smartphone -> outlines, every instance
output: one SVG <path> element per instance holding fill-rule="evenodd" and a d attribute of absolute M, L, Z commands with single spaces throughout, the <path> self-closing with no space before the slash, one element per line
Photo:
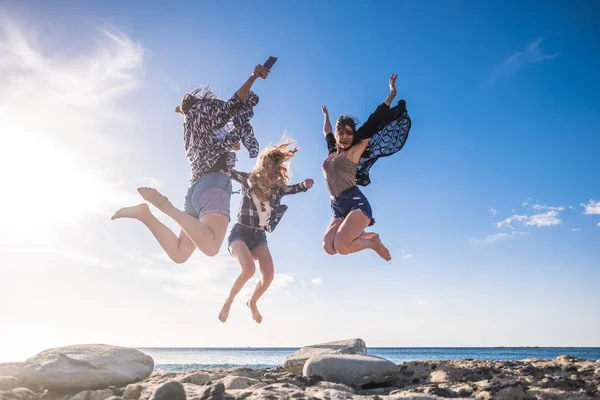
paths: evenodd
<path fill-rule="evenodd" d="M 269 69 L 274 65 L 278 58 L 276 57 L 270 56 L 267 60 L 263 65 L 265 67 Z"/>

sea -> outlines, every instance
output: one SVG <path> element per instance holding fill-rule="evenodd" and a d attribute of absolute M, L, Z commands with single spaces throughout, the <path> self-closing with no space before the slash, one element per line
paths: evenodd
<path fill-rule="evenodd" d="M 143 352 L 151 356 L 154 360 L 156 369 L 177 371 L 195 369 L 224 368 L 243 367 L 255 369 L 281 366 L 286 356 L 294 353 L 299 348 L 138 348 Z M 600 347 L 463 347 L 437 348 L 417 347 L 413 348 L 403 347 L 378 347 L 368 348 L 368 354 L 382 357 L 398 364 L 413 360 L 458 360 L 463 359 L 486 360 L 522 360 L 528 358 L 550 359 L 562 355 L 568 355 L 594 361 L 600 360 Z"/>

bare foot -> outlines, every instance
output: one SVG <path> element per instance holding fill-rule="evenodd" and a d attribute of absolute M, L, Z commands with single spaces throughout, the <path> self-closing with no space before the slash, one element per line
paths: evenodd
<path fill-rule="evenodd" d="M 229 304 L 226 302 L 223 306 L 223 307 L 218 317 L 221 322 L 224 323 L 227 321 L 230 309 L 230 304 Z"/>
<path fill-rule="evenodd" d="M 256 305 L 257 304 L 251 304 L 249 299 L 246 304 L 250 309 L 251 310 L 253 319 L 258 323 L 261 323 L 262 321 L 262 316 L 259 311 Z"/>
<path fill-rule="evenodd" d="M 373 232 L 367 232 L 363 231 L 363 232 L 360 237 L 360 238 L 367 239 L 374 239 L 379 237 L 379 235 L 377 233 Z"/>
<path fill-rule="evenodd" d="M 172 206 L 171 202 L 164 196 L 154 188 L 145 187 L 141 187 L 137 189 L 141 196 L 147 201 L 162 211 L 167 208 Z"/>
<path fill-rule="evenodd" d="M 135 206 L 120 208 L 110 219 L 113 220 L 120 218 L 129 218 L 142 219 L 146 216 L 150 214 L 150 209 L 146 203 L 142 203 Z"/>
<path fill-rule="evenodd" d="M 379 237 L 373 238 L 374 244 L 372 248 L 372 249 L 376 251 L 380 257 L 382 257 L 384 260 L 389 261 L 391 260 L 391 255 L 388 249 L 384 246 Z"/>

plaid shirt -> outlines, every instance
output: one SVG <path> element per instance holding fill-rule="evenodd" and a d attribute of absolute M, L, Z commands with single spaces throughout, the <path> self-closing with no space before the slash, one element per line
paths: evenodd
<path fill-rule="evenodd" d="M 241 172 L 231 169 L 231 178 L 241 184 L 242 188 L 242 198 L 240 208 L 238 214 L 238 222 L 244 225 L 252 227 L 260 227 L 260 219 L 250 191 L 250 186 L 248 183 L 248 173 Z M 307 191 L 308 189 L 301 183 L 298 184 L 288 185 L 284 189 L 272 194 L 270 201 L 271 208 L 272 208 L 270 217 L 264 229 L 268 232 L 272 232 L 278 224 L 289 206 L 280 203 L 283 196 Z"/>
<path fill-rule="evenodd" d="M 191 171 L 191 183 L 195 182 L 211 169 L 220 157 L 227 153 L 227 165 L 229 169 L 233 168 L 237 160 L 235 153 L 231 151 L 234 145 L 239 144 L 240 140 L 248 150 L 250 158 L 258 157 L 259 145 L 254 135 L 253 129 L 249 122 L 253 115 L 253 108 L 258 102 L 258 96 L 251 91 L 249 95 L 244 101 L 239 100 L 235 94 L 227 101 L 216 99 L 206 99 L 198 101 L 186 114 L 184 124 L 184 144 L 187 157 L 190 163 Z M 217 137 L 216 132 L 230 121 L 233 123 L 233 129 L 221 137 Z"/>

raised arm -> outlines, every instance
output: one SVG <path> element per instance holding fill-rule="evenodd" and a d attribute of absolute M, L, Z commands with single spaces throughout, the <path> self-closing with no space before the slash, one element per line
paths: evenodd
<path fill-rule="evenodd" d="M 332 125 L 331 124 L 328 111 L 325 105 L 322 105 L 321 108 L 322 108 L 322 112 L 324 116 L 324 123 L 323 132 L 325 136 L 329 133 L 333 133 Z"/>
<path fill-rule="evenodd" d="M 236 93 L 237 98 L 242 101 L 246 99 L 250 92 L 250 90 L 253 84 L 259 77 L 265 79 L 266 79 L 268 75 L 270 70 L 262 65 L 258 64 L 255 68 L 253 72 L 243 85 L 240 87 Z"/>
<path fill-rule="evenodd" d="M 330 154 L 336 150 L 336 143 L 335 138 L 329 116 L 327 108 L 322 104 L 322 110 L 324 117 L 324 122 L 323 133 L 325 137 L 328 149 L 328 153 Z"/>
<path fill-rule="evenodd" d="M 375 111 L 370 115 L 368 119 L 356 132 L 359 139 L 371 138 L 377 131 L 377 126 L 391 116 L 390 107 L 391 104 L 396 95 L 396 90 L 395 83 L 397 78 L 397 74 L 392 74 L 389 80 L 390 93 L 383 103 L 379 105 Z"/>

